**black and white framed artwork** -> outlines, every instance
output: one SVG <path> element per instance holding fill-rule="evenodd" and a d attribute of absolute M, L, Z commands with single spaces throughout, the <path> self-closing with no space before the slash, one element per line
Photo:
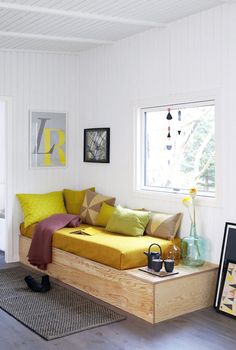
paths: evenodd
<path fill-rule="evenodd" d="M 103 163 L 109 163 L 110 161 L 110 128 L 92 128 L 90 129 L 84 129 L 84 162 Z"/>

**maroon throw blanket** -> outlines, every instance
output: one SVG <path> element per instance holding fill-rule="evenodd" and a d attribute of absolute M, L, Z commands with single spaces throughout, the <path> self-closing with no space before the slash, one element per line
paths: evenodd
<path fill-rule="evenodd" d="M 55 214 L 43 220 L 36 225 L 35 230 L 33 234 L 31 245 L 28 254 L 28 259 L 31 264 L 43 270 L 47 270 L 47 264 L 52 262 L 52 237 L 54 232 L 64 227 L 76 227 L 80 226 L 81 222 L 79 215 L 63 214 Z"/>

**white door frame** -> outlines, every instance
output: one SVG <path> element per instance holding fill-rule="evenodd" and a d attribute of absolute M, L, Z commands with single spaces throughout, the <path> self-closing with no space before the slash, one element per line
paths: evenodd
<path fill-rule="evenodd" d="M 10 262 L 14 261 L 13 234 L 13 180 L 12 176 L 13 162 L 13 135 L 12 128 L 13 130 L 12 115 L 12 98 L 7 96 L 0 96 L 1 101 L 5 102 L 5 128 L 6 142 L 5 140 L 6 148 L 5 166 L 6 172 L 6 183 L 5 198 L 6 220 L 5 241 L 6 245 L 5 249 L 5 258 L 6 262 Z"/>

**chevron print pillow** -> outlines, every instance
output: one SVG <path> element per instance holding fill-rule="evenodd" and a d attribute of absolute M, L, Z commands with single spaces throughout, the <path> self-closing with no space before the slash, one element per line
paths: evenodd
<path fill-rule="evenodd" d="M 102 205 L 104 202 L 112 206 L 114 206 L 115 201 L 115 197 L 107 197 L 95 192 L 88 190 L 87 189 L 82 206 L 80 210 L 80 215 L 83 222 L 91 225 L 95 225 L 97 216 L 98 216 L 100 210 Z"/>

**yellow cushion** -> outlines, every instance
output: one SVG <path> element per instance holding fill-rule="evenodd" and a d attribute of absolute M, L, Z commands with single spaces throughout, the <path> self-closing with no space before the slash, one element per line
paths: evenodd
<path fill-rule="evenodd" d="M 115 207 L 109 205 L 104 202 L 101 207 L 100 211 L 96 219 L 96 224 L 97 226 L 101 226 L 105 227 L 107 225 L 108 221 L 112 215 L 115 209 Z"/>
<path fill-rule="evenodd" d="M 157 243 L 161 246 L 163 253 L 163 258 L 165 258 L 165 252 L 167 247 L 172 243 L 168 240 L 147 236 L 143 236 L 135 237 L 109 233 L 104 228 L 83 224 L 77 229 L 87 232 L 89 235 L 75 234 L 69 232 L 77 230 L 72 228 L 64 228 L 55 232 L 53 236 L 52 246 L 74 254 L 121 270 L 126 269 L 144 266 L 147 265 L 147 258 L 144 253 L 152 243 Z M 22 224 L 21 233 L 25 236 L 32 238 L 33 226 L 26 229 L 25 230 Z M 180 245 L 180 239 L 176 239 L 177 244 Z"/>
<path fill-rule="evenodd" d="M 80 211 L 87 189 L 78 191 L 68 189 L 64 189 L 63 193 L 65 202 L 66 209 L 68 214 L 78 215 Z M 93 187 L 88 189 L 91 191 L 95 191 L 95 188 Z"/>
<path fill-rule="evenodd" d="M 145 211 L 138 211 L 120 207 L 122 206 L 117 206 L 116 210 L 113 213 L 108 222 L 106 226 L 106 230 L 111 232 L 120 233 L 125 235 L 134 236 L 139 236 L 143 235 L 145 229 L 149 221 L 150 217 L 150 216 L 149 212 Z"/>
<path fill-rule="evenodd" d="M 66 209 L 64 204 L 63 195 L 61 191 L 56 192 L 52 192 L 44 194 L 17 194 L 17 197 L 20 203 L 23 210 L 25 227 L 26 227 L 42 220 L 54 214 L 62 213 L 66 213 Z"/>

